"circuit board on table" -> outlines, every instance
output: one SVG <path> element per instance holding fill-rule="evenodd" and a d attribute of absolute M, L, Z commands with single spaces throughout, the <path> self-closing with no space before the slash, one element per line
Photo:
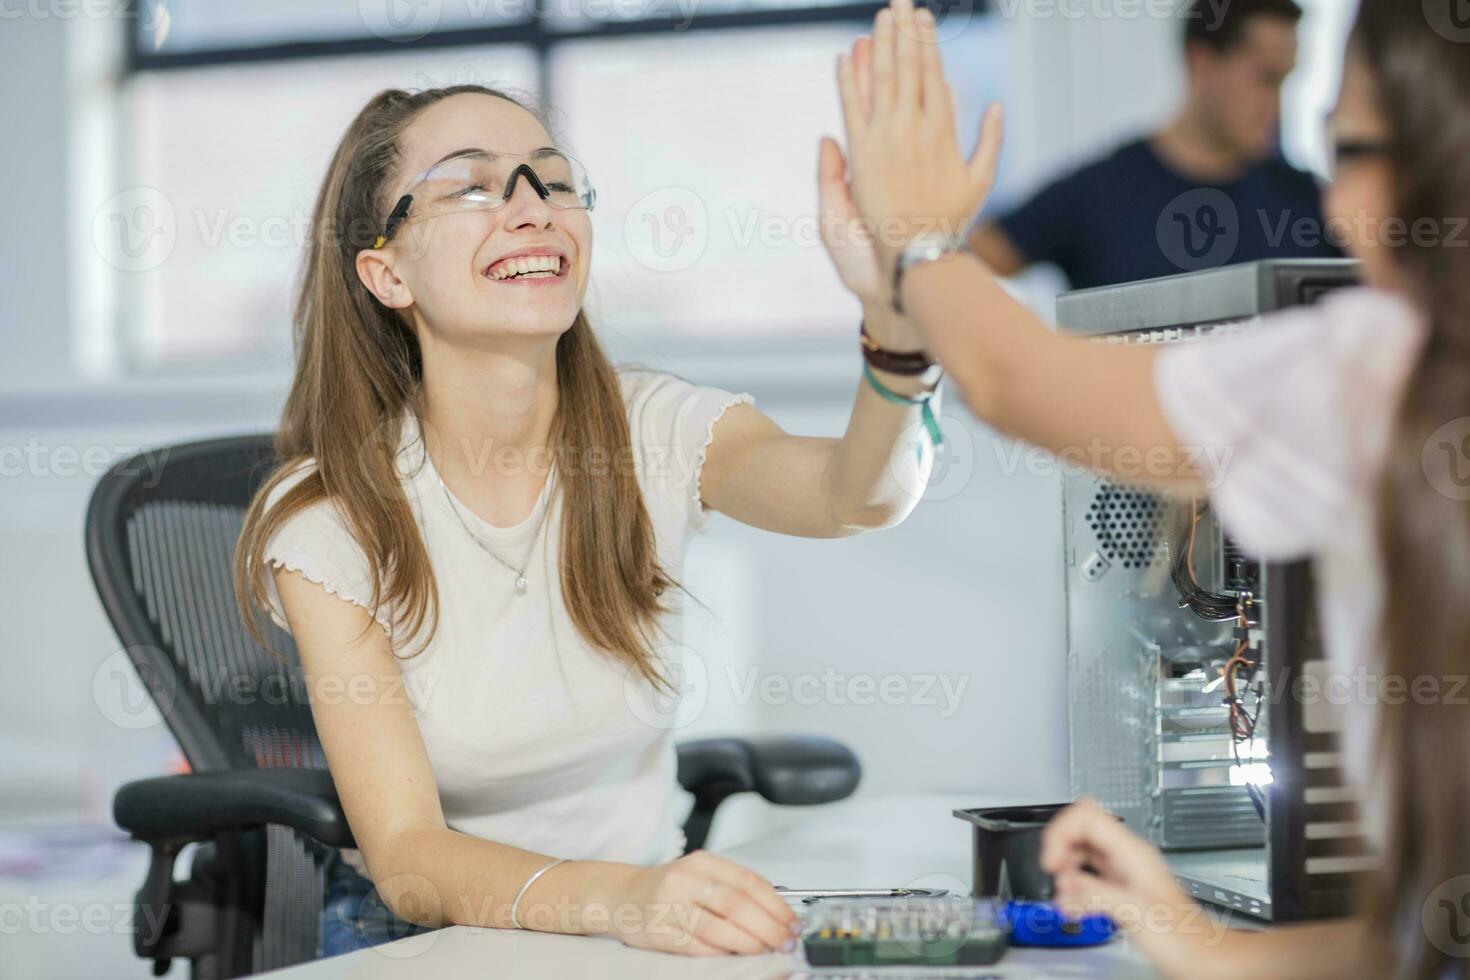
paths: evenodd
<path fill-rule="evenodd" d="M 815 903 L 806 917 L 802 940 L 806 961 L 813 966 L 872 966 L 905 965 L 925 966 L 984 965 L 996 962 L 1007 949 L 1007 930 L 993 902 L 965 897 L 946 896 L 938 898 L 861 899 L 829 900 Z"/>

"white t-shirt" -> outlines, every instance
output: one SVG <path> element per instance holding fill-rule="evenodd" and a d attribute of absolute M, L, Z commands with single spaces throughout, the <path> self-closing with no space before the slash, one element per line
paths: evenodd
<path fill-rule="evenodd" d="M 450 829 L 560 857 L 651 865 L 678 858 L 685 845 L 680 823 L 690 799 L 677 784 L 674 742 L 666 702 L 634 668 L 585 644 L 566 610 L 558 572 L 561 496 L 544 489 L 531 514 L 515 527 L 495 527 L 447 496 L 423 447 L 418 417 L 407 411 L 400 423 L 398 469 L 437 578 L 440 617 L 434 639 L 416 657 L 429 623 L 415 637 L 393 637 L 407 697 L 416 715 Z M 729 406 L 754 399 L 649 370 L 622 369 L 619 375 L 628 413 L 637 478 L 654 530 L 659 560 L 680 581 L 687 540 L 708 521 L 699 496 L 700 472 L 715 424 Z M 342 598 L 371 609 L 371 578 L 365 557 L 331 503 L 323 500 L 294 516 L 274 534 L 265 549 L 266 562 L 296 570 Z M 672 608 L 657 652 L 670 663 L 678 663 L 681 594 L 674 588 L 662 596 Z M 481 549 L 469 531 L 516 568 L 530 551 L 526 594 L 515 593 L 516 574 Z M 272 573 L 265 575 L 273 620 L 288 629 Z M 272 501 L 316 465 L 309 461 L 276 489 Z M 359 852 L 344 850 L 343 858 L 365 873 Z M 392 637 L 390 610 L 380 609 L 377 620 Z M 541 517 L 552 495 L 557 501 L 544 523 Z"/>
<path fill-rule="evenodd" d="M 1353 682 L 1321 696 L 1342 705 L 1343 772 L 1363 797 L 1365 832 L 1381 844 L 1384 818 L 1369 768 L 1375 721 L 1373 689 L 1351 680 L 1377 668 L 1381 653 L 1374 645 L 1384 598 L 1374 526 L 1376 484 L 1386 457 L 1398 398 L 1421 352 L 1426 330 L 1421 318 L 1405 299 L 1385 292 L 1356 288 L 1332 293 L 1316 305 L 1274 313 L 1249 332 L 1164 347 L 1155 363 L 1155 383 L 1163 412 L 1184 446 L 1218 450 L 1220 464 L 1207 471 L 1212 503 L 1225 529 L 1243 549 L 1268 560 L 1312 559 L 1325 653 L 1335 681 Z"/>

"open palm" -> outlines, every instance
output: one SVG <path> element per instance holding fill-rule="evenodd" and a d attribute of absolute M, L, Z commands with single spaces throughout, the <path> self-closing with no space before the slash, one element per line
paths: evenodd
<path fill-rule="evenodd" d="M 819 164 L 819 216 L 823 242 L 844 285 L 862 301 L 880 301 L 883 293 L 878 257 L 873 246 L 871 229 L 867 228 L 855 203 L 847 176 L 846 160 L 837 142 L 825 136 L 820 143 Z"/>

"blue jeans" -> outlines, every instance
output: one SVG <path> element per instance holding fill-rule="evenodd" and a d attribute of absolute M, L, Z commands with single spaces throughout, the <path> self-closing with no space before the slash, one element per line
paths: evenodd
<path fill-rule="evenodd" d="M 334 851 L 327 860 L 323 908 L 318 947 L 318 959 L 370 947 L 432 930 L 397 917 L 380 898 L 373 883 L 341 859 L 340 854 Z"/>

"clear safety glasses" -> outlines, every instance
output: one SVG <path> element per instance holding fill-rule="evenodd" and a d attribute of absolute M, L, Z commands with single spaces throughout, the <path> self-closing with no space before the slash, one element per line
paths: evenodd
<path fill-rule="evenodd" d="M 502 209 L 514 191 L 515 182 L 523 177 L 544 201 L 559 209 L 593 209 L 596 196 L 584 167 L 577 160 L 553 148 L 543 148 L 528 154 L 513 154 L 479 148 L 460 151 L 416 176 L 394 207 L 373 247 L 380 248 L 405 224 L 459 211 L 492 211 Z"/>

